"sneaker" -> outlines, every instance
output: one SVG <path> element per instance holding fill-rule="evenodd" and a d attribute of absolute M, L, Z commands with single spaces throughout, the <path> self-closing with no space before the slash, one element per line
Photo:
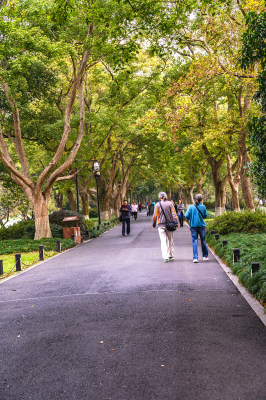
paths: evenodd
<path fill-rule="evenodd" d="M 203 261 L 208 261 L 208 257 L 203 257 Z"/>
<path fill-rule="evenodd" d="M 193 263 L 198 263 L 198 259 L 193 259 Z"/>
<path fill-rule="evenodd" d="M 173 261 L 174 259 L 174 257 L 169 257 L 169 261 Z"/>
<path fill-rule="evenodd" d="M 169 261 L 169 259 L 164 259 L 163 261 L 164 263 L 168 263 Z"/>

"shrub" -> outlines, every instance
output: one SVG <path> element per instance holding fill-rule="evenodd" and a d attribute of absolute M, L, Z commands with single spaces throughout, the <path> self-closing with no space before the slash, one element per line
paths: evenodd
<path fill-rule="evenodd" d="M 86 230 L 87 230 L 91 231 L 96 225 L 97 227 L 98 219 L 86 219 L 85 222 L 85 226 Z"/>
<path fill-rule="evenodd" d="M 213 218 L 215 218 L 215 212 L 207 210 L 207 217 L 208 219 Z"/>
<path fill-rule="evenodd" d="M 30 220 L 28 221 L 21 221 L 13 225 L 6 228 L 7 227 L 2 227 L 0 230 L 0 240 L 17 239 L 18 239 L 22 237 L 33 229 L 35 230 L 35 225 L 34 220 Z"/>
<path fill-rule="evenodd" d="M 47 239 L 35 240 L 29 239 L 25 239 L 9 240 L 4 240 L 0 242 L 0 254 L 4 254 L 24 253 L 29 252 L 38 251 L 40 245 L 44 245 L 44 251 L 55 251 L 56 247 L 56 239 L 51 238 Z M 75 242 L 70 239 L 61 239 L 61 246 L 62 250 L 73 247 L 75 246 Z"/>
<path fill-rule="evenodd" d="M 98 216 L 98 212 L 97 208 L 92 208 L 89 210 L 89 214 L 90 218 L 97 218 Z"/>
<path fill-rule="evenodd" d="M 215 209 L 215 201 L 204 201 L 203 203 L 206 207 L 208 209 Z"/>
<path fill-rule="evenodd" d="M 78 216 L 79 219 L 78 224 L 79 225 L 81 229 L 81 233 L 84 233 L 86 229 L 85 226 L 85 219 L 83 215 L 75 212 L 74 211 L 64 210 L 58 210 L 60 211 L 56 211 L 49 215 L 49 218 L 50 224 L 54 224 L 63 227 L 68 225 L 62 221 L 65 217 L 74 216 Z M 76 226 L 76 222 L 74 220 L 74 226 Z"/>
<path fill-rule="evenodd" d="M 217 217 L 213 221 L 208 224 L 208 231 L 214 230 L 218 233 L 222 234 L 237 233 L 241 232 L 246 233 L 258 233 L 266 231 L 266 216 L 263 212 L 259 211 L 253 212 L 247 211 L 242 212 L 235 212 L 225 213 Z"/>
<path fill-rule="evenodd" d="M 266 268 L 265 255 L 266 235 L 259 233 L 254 234 L 240 233 L 232 233 L 225 236 L 221 236 L 217 242 L 213 235 L 208 234 L 207 237 L 208 244 L 214 249 L 216 253 L 232 270 L 247 289 L 252 294 L 262 303 L 266 303 Z M 260 262 L 260 270 L 251 276 L 251 262 Z M 233 248 L 240 248 L 240 260 L 233 264 Z M 227 246 L 222 246 L 222 239 L 226 239 L 228 242 Z"/>

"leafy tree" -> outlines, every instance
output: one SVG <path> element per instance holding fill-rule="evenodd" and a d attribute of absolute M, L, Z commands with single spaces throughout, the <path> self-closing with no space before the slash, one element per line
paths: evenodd
<path fill-rule="evenodd" d="M 249 138 L 252 148 L 252 152 L 255 158 L 251 165 L 251 167 L 253 174 L 253 178 L 257 185 L 259 194 L 263 199 L 266 195 L 266 161 L 265 157 L 266 149 L 266 127 L 265 129 L 266 118 L 265 114 L 266 110 L 266 47 L 265 43 L 266 29 L 266 12 L 258 12 L 252 11 L 247 14 L 246 19 L 246 31 L 243 35 L 243 43 L 241 64 L 244 69 L 252 68 L 259 71 L 258 80 L 259 88 L 255 95 L 255 100 L 261 105 L 262 115 L 259 117 L 254 117 L 250 120 L 249 127 Z"/>

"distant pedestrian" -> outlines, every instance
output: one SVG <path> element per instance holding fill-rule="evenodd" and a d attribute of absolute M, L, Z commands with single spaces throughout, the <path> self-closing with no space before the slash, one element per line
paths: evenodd
<path fill-rule="evenodd" d="M 177 213 L 179 221 L 180 227 L 183 227 L 184 215 L 184 205 L 182 201 L 182 199 L 179 199 L 177 206 L 176 204 Z"/>
<path fill-rule="evenodd" d="M 148 216 L 152 215 L 150 213 L 150 206 L 151 202 L 149 200 L 147 203 L 147 216 Z"/>
<path fill-rule="evenodd" d="M 124 200 L 122 205 L 120 209 L 121 214 L 122 228 L 122 235 L 125 236 L 125 231 L 127 230 L 127 233 L 129 236 L 130 232 L 130 220 L 131 208 L 128 204 L 127 200 Z M 127 229 L 126 228 L 127 226 Z"/>
<path fill-rule="evenodd" d="M 160 192 L 159 197 L 160 201 L 156 204 L 153 216 L 153 228 L 155 228 L 157 222 L 158 224 L 158 230 L 161 242 L 161 250 L 164 263 L 165 262 L 172 261 L 174 258 L 174 250 L 173 235 L 173 231 L 166 230 L 166 224 L 168 221 L 172 221 L 176 222 L 178 228 L 178 218 L 175 211 L 174 207 L 171 201 L 167 201 L 167 194 L 164 192 Z"/>
<path fill-rule="evenodd" d="M 132 215 L 132 219 L 133 217 L 136 221 L 137 217 L 138 206 L 134 201 L 131 206 Z"/>
<path fill-rule="evenodd" d="M 208 261 L 208 249 L 206 243 L 206 224 L 204 220 L 207 216 L 207 212 L 206 208 L 202 203 L 202 195 L 198 193 L 195 197 L 195 204 L 190 206 L 186 212 L 185 217 L 189 220 L 189 224 L 191 233 L 193 250 L 193 262 L 196 263 L 198 262 L 198 235 L 200 236 L 201 242 L 203 261 Z"/>
<path fill-rule="evenodd" d="M 142 204 L 143 203 L 139 202 L 138 207 L 139 212 L 143 211 L 142 210 Z"/>
<path fill-rule="evenodd" d="M 155 202 L 153 201 L 154 202 L 150 202 L 149 205 L 149 214 L 150 216 L 153 215 L 154 211 Z"/>

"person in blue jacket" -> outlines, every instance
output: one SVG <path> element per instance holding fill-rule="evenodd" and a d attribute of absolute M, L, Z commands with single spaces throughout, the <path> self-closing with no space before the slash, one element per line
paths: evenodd
<path fill-rule="evenodd" d="M 208 249 L 206 243 L 206 224 L 204 220 L 207 216 L 207 212 L 206 208 L 202 203 L 202 195 L 198 193 L 195 197 L 195 204 L 191 205 L 186 212 L 185 216 L 189 221 L 189 225 L 191 233 L 192 238 L 193 254 L 193 262 L 196 263 L 198 262 L 198 235 L 200 236 L 201 242 L 203 261 L 208 261 Z"/>
<path fill-rule="evenodd" d="M 124 200 L 122 205 L 119 211 L 121 212 L 122 230 L 122 235 L 125 236 L 125 225 L 127 228 L 127 233 L 129 236 L 130 232 L 130 222 L 131 208 L 127 201 L 128 200 Z"/>

